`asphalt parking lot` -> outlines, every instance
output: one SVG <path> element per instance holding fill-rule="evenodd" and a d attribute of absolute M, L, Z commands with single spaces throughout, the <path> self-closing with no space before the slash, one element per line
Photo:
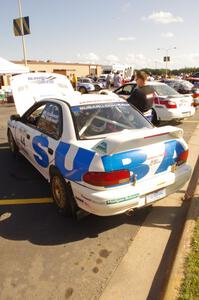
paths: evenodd
<path fill-rule="evenodd" d="M 0 176 L 1 185 L 0 194 L 0 244 L 1 258 L 0 281 L 0 299 L 98 299 L 106 283 L 131 243 L 146 217 L 152 208 L 143 209 L 130 216 L 123 215 L 112 217 L 99 217 L 91 215 L 77 222 L 65 218 L 59 214 L 52 203 L 48 184 L 43 178 L 23 157 L 13 158 L 9 152 L 6 135 L 6 122 L 9 115 L 15 112 L 14 106 L 1 106 L 0 111 L 0 159 L 1 163 Z M 199 112 L 197 111 L 195 116 L 179 124 L 174 124 L 184 129 L 184 136 L 187 143 L 199 121 Z M 174 207 L 172 212 L 180 215 L 180 210 Z M 164 213 L 159 209 L 155 208 L 158 214 Z"/>

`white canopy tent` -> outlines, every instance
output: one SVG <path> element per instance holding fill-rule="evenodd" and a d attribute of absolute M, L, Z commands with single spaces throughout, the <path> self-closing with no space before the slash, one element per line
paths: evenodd
<path fill-rule="evenodd" d="M 25 73 L 29 72 L 29 68 L 22 65 L 16 64 L 9 61 L 0 57 L 0 75 L 12 74 L 16 74 Z"/>

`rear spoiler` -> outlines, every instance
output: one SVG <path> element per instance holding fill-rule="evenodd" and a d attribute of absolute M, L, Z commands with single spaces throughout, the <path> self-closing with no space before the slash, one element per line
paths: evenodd
<path fill-rule="evenodd" d="M 171 139 L 178 138 L 178 139 L 183 137 L 183 129 L 177 127 L 171 126 L 162 126 L 164 127 L 150 129 L 146 128 L 147 129 L 129 130 L 127 129 L 122 131 L 122 133 L 114 133 L 110 136 L 109 136 L 102 140 L 93 147 L 93 150 L 99 153 L 108 155 L 121 152 L 130 150 L 132 148 L 137 148 L 141 147 L 146 146 L 152 143 L 159 143 L 159 142 Z"/>

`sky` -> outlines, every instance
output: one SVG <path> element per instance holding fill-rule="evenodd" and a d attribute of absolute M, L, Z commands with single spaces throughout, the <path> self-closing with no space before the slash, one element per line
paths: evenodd
<path fill-rule="evenodd" d="M 55 1 L 45 0 L 21 0 L 22 12 L 24 17 L 29 15 L 31 34 L 25 36 L 26 51 L 28 60 L 50 60 L 56 62 L 89 63 L 108 65 L 118 63 L 131 65 L 135 68 L 164 68 L 163 56 L 170 56 L 169 68 L 199 67 L 199 43 L 198 39 L 199 17 L 199 0 L 136 0 L 59 0 Z M 13 27 L 13 19 L 19 18 L 19 0 L 0 0 L 1 7 L 0 12 L 0 56 L 9 60 L 24 60 L 22 38 L 14 36 Z"/>

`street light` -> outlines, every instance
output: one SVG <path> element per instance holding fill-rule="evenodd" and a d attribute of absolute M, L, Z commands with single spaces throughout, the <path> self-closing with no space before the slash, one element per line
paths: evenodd
<path fill-rule="evenodd" d="M 169 55 L 168 55 L 170 50 L 173 50 L 177 48 L 175 47 L 171 47 L 173 48 L 157 48 L 157 50 L 162 50 L 166 51 L 166 57 L 165 55 L 164 60 L 166 64 L 165 78 L 166 77 L 167 78 L 168 65 L 168 61 L 170 61 L 170 59 Z"/>

